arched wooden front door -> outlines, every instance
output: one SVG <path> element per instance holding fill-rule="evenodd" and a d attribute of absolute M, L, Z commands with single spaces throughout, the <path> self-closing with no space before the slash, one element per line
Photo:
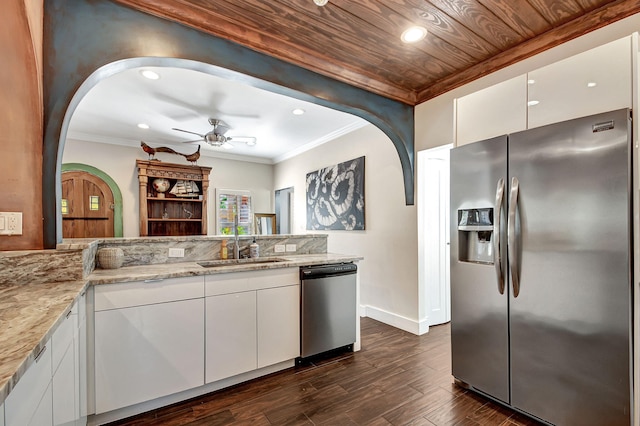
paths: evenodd
<path fill-rule="evenodd" d="M 114 196 L 107 183 L 98 177 L 83 171 L 69 171 L 62 173 L 62 198 L 61 203 L 63 223 L 63 238 L 91 238 L 114 237 Z"/>

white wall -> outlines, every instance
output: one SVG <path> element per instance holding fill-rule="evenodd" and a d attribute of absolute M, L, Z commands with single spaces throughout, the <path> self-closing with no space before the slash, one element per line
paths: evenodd
<path fill-rule="evenodd" d="M 123 197 L 123 237 L 139 237 L 138 186 L 136 159 L 148 159 L 147 154 L 139 147 L 131 147 L 74 140 L 66 140 L 62 163 L 81 163 L 95 167 L 107 174 L 118 184 Z M 274 211 L 273 178 L 273 165 L 208 157 L 203 155 L 198 161 L 198 165 L 211 167 L 208 210 L 208 229 L 210 234 L 215 233 L 215 188 L 243 190 L 251 190 L 255 212 L 270 213 Z M 175 155 L 159 153 L 155 157 L 163 161 L 181 164 L 188 164 L 184 158 Z M 195 147 L 185 148 L 181 152 L 188 153 L 195 151 Z"/>
<path fill-rule="evenodd" d="M 306 230 L 306 173 L 365 155 L 365 231 L 321 231 L 328 234 L 328 248 L 330 252 L 361 255 L 365 258 L 360 263 L 361 303 L 366 309 L 366 315 L 404 329 L 412 330 L 417 329 L 417 263 L 416 206 L 405 206 L 402 172 L 399 157 L 389 138 L 380 130 L 371 124 L 319 147 L 276 165 L 274 178 L 275 188 L 294 187 L 293 233 L 312 232 Z"/>

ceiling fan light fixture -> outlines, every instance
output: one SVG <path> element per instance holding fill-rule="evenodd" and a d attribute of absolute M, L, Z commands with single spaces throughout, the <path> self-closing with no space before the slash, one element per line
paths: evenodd
<path fill-rule="evenodd" d="M 427 29 L 423 27 L 419 26 L 414 26 L 407 29 L 403 32 L 401 36 L 401 40 L 405 43 L 414 43 L 419 41 L 425 38 L 427 34 Z"/>
<path fill-rule="evenodd" d="M 325 6 L 328 2 L 328 0 L 314 0 L 314 3 L 318 6 Z"/>

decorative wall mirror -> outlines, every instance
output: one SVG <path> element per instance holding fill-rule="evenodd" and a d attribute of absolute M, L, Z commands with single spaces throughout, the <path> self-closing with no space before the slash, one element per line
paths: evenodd
<path fill-rule="evenodd" d="M 276 213 L 254 213 L 256 235 L 271 235 L 276 233 Z"/>

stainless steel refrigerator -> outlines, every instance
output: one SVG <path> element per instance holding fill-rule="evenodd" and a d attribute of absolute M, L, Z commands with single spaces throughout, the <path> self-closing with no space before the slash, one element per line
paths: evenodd
<path fill-rule="evenodd" d="M 629 110 L 620 110 L 529 130 L 455 148 L 451 153 L 451 224 L 452 372 L 458 383 L 550 424 L 561 425 L 626 425 L 631 423 L 632 373 L 632 278 L 631 123 Z"/>

